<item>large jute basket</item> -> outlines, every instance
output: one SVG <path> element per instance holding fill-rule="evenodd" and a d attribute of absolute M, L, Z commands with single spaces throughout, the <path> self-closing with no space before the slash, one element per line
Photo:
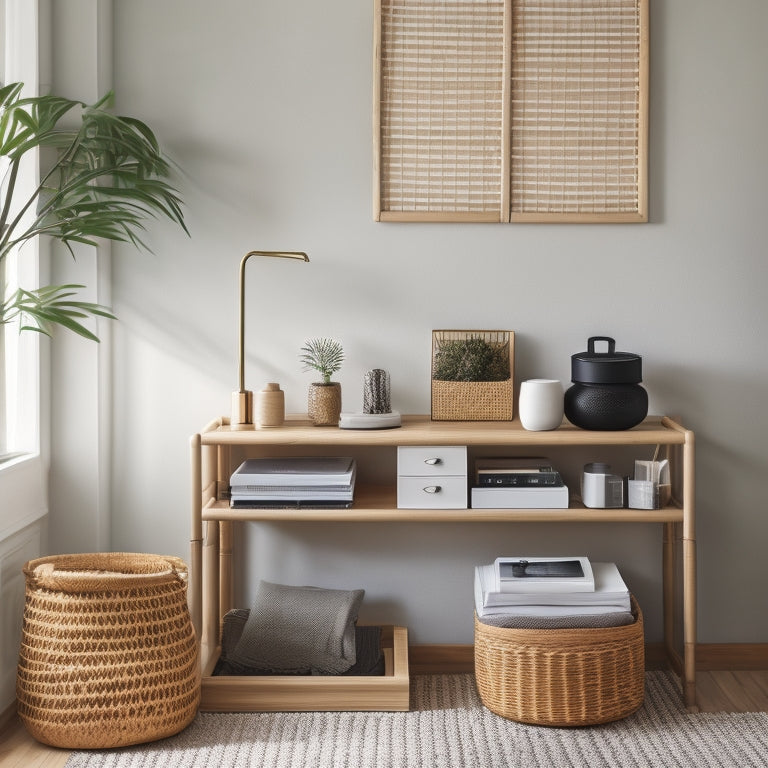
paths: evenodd
<path fill-rule="evenodd" d="M 17 707 L 20 718 L 34 739 L 54 746 L 73 749 L 108 748 L 148 742 L 178 733 L 194 719 L 200 700 L 200 674 L 196 639 L 187 606 L 187 568 L 181 559 L 146 554 L 106 553 L 57 556 L 32 560 L 25 565 L 26 597 L 17 680 Z"/>
<path fill-rule="evenodd" d="M 631 624 L 619 627 L 539 630 L 501 628 L 484 624 L 475 615 L 475 672 L 478 691 L 484 705 L 494 713 L 518 722 L 551 726 L 577 726 L 594 725 L 621 719 L 638 709 L 644 701 L 644 638 L 642 613 L 632 597 L 632 610 L 637 619 Z"/>

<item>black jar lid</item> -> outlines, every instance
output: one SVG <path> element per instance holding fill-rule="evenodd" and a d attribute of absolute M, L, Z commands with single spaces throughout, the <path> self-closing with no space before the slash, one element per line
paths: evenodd
<path fill-rule="evenodd" d="M 642 380 L 642 358 L 638 355 L 631 353 L 615 351 L 615 340 L 609 337 L 595 336 L 588 339 L 588 351 L 572 355 L 572 381 L 577 383 L 596 384 L 636 384 Z M 608 352 L 595 352 L 595 343 L 601 341 L 608 342 Z"/>

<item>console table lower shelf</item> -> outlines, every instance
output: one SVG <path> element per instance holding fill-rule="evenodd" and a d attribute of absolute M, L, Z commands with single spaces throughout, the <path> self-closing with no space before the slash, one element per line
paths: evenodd
<path fill-rule="evenodd" d="M 409 711 L 409 680 L 407 628 L 398 626 L 382 626 L 382 648 L 385 670 L 383 675 L 373 676 L 215 676 L 211 674 L 219 655 L 217 652 L 203 670 L 200 711 L 207 712 L 351 711 Z"/>

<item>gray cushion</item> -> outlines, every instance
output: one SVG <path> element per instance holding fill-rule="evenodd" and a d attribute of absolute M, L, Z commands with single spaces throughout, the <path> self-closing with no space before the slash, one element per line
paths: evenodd
<path fill-rule="evenodd" d="M 214 676 L 240 676 L 269 675 L 265 671 L 242 666 L 231 661 L 231 656 L 242 634 L 243 629 L 250 613 L 250 609 L 232 609 L 224 615 L 222 631 L 222 647 L 221 654 L 213 672 Z M 385 674 L 384 658 L 381 649 L 381 626 L 363 626 L 355 625 L 356 663 L 342 674 L 346 676 L 380 676 Z M 295 671 L 296 675 L 311 675 L 310 668 Z"/>
<path fill-rule="evenodd" d="M 332 590 L 313 587 L 296 587 L 260 581 L 254 603 L 243 628 L 242 635 L 229 656 L 235 664 L 273 674 L 294 674 L 308 671 L 320 675 L 340 674 L 348 670 L 356 661 L 355 623 L 365 590 Z"/>

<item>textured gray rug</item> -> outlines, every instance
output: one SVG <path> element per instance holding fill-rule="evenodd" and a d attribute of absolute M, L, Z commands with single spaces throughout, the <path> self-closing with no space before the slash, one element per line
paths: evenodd
<path fill-rule="evenodd" d="M 180 735 L 152 744 L 110 751 L 76 752 L 69 758 L 65 768 L 378 768 L 664 768 L 766 768 L 768 764 L 768 716 L 764 713 L 736 714 L 688 714 L 683 710 L 677 681 L 663 672 L 646 674 L 646 702 L 638 712 L 620 722 L 594 727 L 573 729 L 526 726 L 495 716 L 481 705 L 471 675 L 415 676 L 412 680 L 411 711 L 406 713 L 321 713 L 201 714 Z"/>

